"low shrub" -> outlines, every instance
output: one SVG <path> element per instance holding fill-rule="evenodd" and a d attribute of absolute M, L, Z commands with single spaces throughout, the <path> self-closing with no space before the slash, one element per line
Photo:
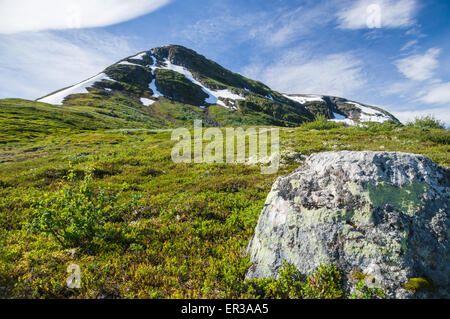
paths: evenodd
<path fill-rule="evenodd" d="M 323 115 L 316 115 L 314 121 L 310 122 L 306 122 L 301 125 L 301 129 L 302 128 L 310 130 L 312 129 L 321 130 L 325 130 L 342 127 L 344 124 L 339 123 L 331 121 L 330 121 Z"/>
<path fill-rule="evenodd" d="M 303 298 L 308 299 L 339 299 L 344 297 L 344 293 L 342 287 L 342 274 L 334 264 L 328 266 L 322 265 L 312 274 L 308 277 L 306 282 L 303 288 Z"/>
<path fill-rule="evenodd" d="M 294 266 L 284 262 L 278 274 L 278 278 L 262 278 L 247 280 L 245 284 L 248 294 L 257 298 L 268 299 L 337 299 L 345 297 L 342 287 L 342 275 L 335 265 L 322 265 L 317 268 L 315 272 L 305 278 Z"/>
<path fill-rule="evenodd" d="M 445 123 L 437 119 L 432 115 L 426 115 L 428 116 L 416 117 L 414 121 L 410 122 L 407 123 L 407 126 L 417 128 L 432 128 L 445 129 Z"/>
<path fill-rule="evenodd" d="M 350 297 L 350 299 L 380 299 L 385 298 L 385 293 L 383 289 L 378 287 L 368 287 L 366 284 L 364 279 L 360 279 L 357 283 L 355 287 L 355 291 Z"/>
<path fill-rule="evenodd" d="M 58 191 L 54 193 L 46 193 L 43 198 L 36 201 L 32 207 L 31 218 L 27 225 L 28 230 L 35 233 L 42 233 L 49 234 L 55 238 L 64 248 L 71 247 L 85 247 L 90 246 L 94 238 L 102 235 L 105 229 L 105 224 L 120 220 L 121 213 L 123 209 L 117 203 L 119 195 L 115 194 L 109 193 L 102 189 L 96 192 L 92 184 L 92 175 L 90 171 L 86 172 L 84 179 L 80 182 L 73 183 L 76 178 L 74 169 L 69 171 L 66 177 L 66 181 Z"/>
<path fill-rule="evenodd" d="M 355 124 L 354 129 L 361 131 L 376 132 L 374 133 L 383 132 L 390 132 L 399 127 L 400 125 L 401 124 L 390 122 L 385 122 L 381 123 L 375 122 L 365 122 L 357 126 Z"/>

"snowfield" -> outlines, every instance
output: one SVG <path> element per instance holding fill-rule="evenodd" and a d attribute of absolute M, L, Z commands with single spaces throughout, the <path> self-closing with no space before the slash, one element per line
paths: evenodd
<path fill-rule="evenodd" d="M 320 101 L 324 101 L 322 97 L 317 95 L 311 95 L 295 96 L 291 96 L 284 94 L 285 97 L 301 104 L 304 104 L 308 102 Z"/>
<path fill-rule="evenodd" d="M 351 126 L 355 125 L 355 122 L 353 120 L 349 119 L 346 117 L 340 114 L 333 112 L 334 119 L 329 120 L 333 122 L 344 123 L 348 125 L 352 125 Z"/>
<path fill-rule="evenodd" d="M 140 98 L 141 103 L 145 106 L 149 106 L 153 104 L 154 102 L 155 104 L 155 101 L 147 98 Z"/>
<path fill-rule="evenodd" d="M 121 65 L 119 64 L 124 65 L 138 66 L 143 67 L 142 65 L 128 62 L 129 61 L 122 61 L 117 64 Z"/>
<path fill-rule="evenodd" d="M 151 83 L 149 84 L 149 88 L 153 91 L 153 95 L 152 96 L 157 98 L 160 97 L 164 97 L 164 95 L 157 90 L 155 82 L 157 80 L 153 79 Z"/>
<path fill-rule="evenodd" d="M 72 94 L 89 93 L 87 88 L 93 86 L 95 82 L 100 82 L 103 80 L 115 81 L 107 76 L 105 73 L 101 73 L 93 77 L 68 88 L 62 90 L 38 100 L 36 101 L 57 105 L 62 105 L 64 98 Z"/>
<path fill-rule="evenodd" d="M 166 59 L 164 62 L 165 66 L 157 67 L 155 65 L 149 66 L 153 71 L 157 69 L 162 69 L 171 70 L 178 73 L 184 75 L 186 79 L 197 85 L 201 87 L 201 88 L 209 97 L 205 99 L 205 103 L 210 104 L 217 104 L 225 107 L 229 107 L 223 102 L 218 98 L 225 98 L 235 100 L 244 100 L 245 98 L 226 89 L 222 90 L 214 90 L 210 89 L 205 86 L 200 82 L 196 80 L 190 71 L 183 67 L 172 63 Z M 150 85 L 150 88 L 154 91 L 152 85 L 154 86 L 154 81 Z M 162 94 L 159 95 L 162 96 Z"/>
<path fill-rule="evenodd" d="M 346 102 L 347 104 L 351 104 L 355 106 L 361 110 L 360 121 L 363 122 L 377 122 L 382 123 L 390 120 L 390 117 L 376 110 L 362 105 L 354 102 Z"/>
<path fill-rule="evenodd" d="M 130 59 L 140 60 L 141 59 L 148 53 L 146 52 L 142 52 L 144 53 L 140 53 L 134 56 L 129 58 Z"/>

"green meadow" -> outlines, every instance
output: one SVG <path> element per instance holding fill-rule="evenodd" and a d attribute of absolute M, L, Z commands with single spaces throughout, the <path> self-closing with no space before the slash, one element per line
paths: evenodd
<path fill-rule="evenodd" d="M 9 99 L 0 101 L 0 298 L 344 298 L 340 284 L 341 274 L 332 266 L 319 268 L 316 273 L 307 277 L 286 265 L 279 279 L 244 280 L 249 265 L 246 249 L 271 186 L 277 176 L 288 174 L 301 164 L 293 157 L 282 156 L 280 170 L 274 175 L 263 175 L 258 165 L 236 164 L 175 164 L 171 158 L 171 150 L 176 142 L 171 140 L 171 131 L 160 130 L 162 118 L 170 118 L 170 127 L 189 124 L 199 110 L 187 107 L 180 114 L 171 113 L 170 102 L 163 102 L 151 112 L 167 112 L 164 116 L 152 121 L 151 113 L 125 101 L 111 101 L 109 108 L 101 107 L 93 101 L 77 108 L 52 106 L 29 101 Z M 318 152 L 345 150 L 399 151 L 426 155 L 440 165 L 450 166 L 450 131 L 421 122 L 405 126 L 397 124 L 368 124 L 362 127 L 348 127 L 318 118 L 295 128 L 280 128 L 281 152 L 285 154 L 292 152 L 306 156 Z M 81 289 L 70 289 L 66 286 L 67 268 L 72 263 L 81 267 Z M 213 107 L 205 112 L 226 118 L 223 108 Z M 362 288 L 361 297 L 370 297 L 382 293 L 366 291 Z M 118 108 L 114 105 L 129 103 Z"/>

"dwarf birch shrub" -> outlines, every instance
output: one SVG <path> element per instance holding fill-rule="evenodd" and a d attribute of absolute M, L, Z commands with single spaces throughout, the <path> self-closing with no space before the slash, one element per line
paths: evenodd
<path fill-rule="evenodd" d="M 81 182 L 74 182 L 75 178 L 74 171 L 71 169 L 66 177 L 66 181 L 56 193 L 45 193 L 43 197 L 35 202 L 32 208 L 31 219 L 28 224 L 28 229 L 35 233 L 43 233 L 51 235 L 60 243 L 62 247 L 86 247 L 90 245 L 95 236 L 102 236 L 105 224 L 119 220 L 122 208 L 117 205 L 119 195 L 108 193 L 104 190 L 95 191 L 92 182 L 92 174 L 88 170 Z"/>

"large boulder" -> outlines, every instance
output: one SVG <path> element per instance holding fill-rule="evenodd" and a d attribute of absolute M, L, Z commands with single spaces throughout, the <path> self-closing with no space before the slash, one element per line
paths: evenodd
<path fill-rule="evenodd" d="M 346 275 L 345 286 L 351 292 L 352 274 L 360 274 L 359 278 L 370 278 L 371 285 L 383 288 L 388 298 L 428 298 L 449 296 L 450 263 L 448 254 L 449 242 L 449 211 L 450 169 L 439 166 L 425 156 L 394 152 L 363 152 L 344 151 L 312 154 L 304 164 L 291 174 L 276 180 L 267 199 L 248 249 L 252 264 L 246 278 L 276 276 L 281 265 L 285 262 L 295 265 L 302 273 L 309 274 L 320 265 L 334 263 Z M 418 287 L 414 285 L 423 282 L 428 283 Z"/>

